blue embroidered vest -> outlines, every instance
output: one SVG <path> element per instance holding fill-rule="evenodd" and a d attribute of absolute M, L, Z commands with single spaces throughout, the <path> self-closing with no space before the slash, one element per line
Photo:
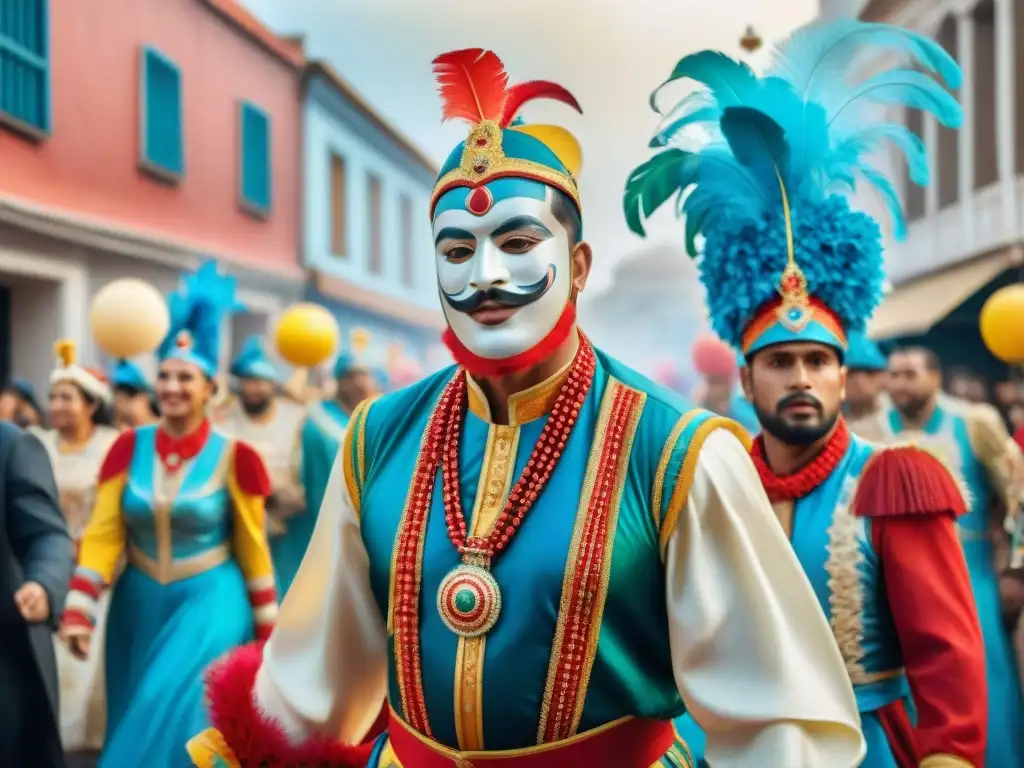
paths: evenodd
<path fill-rule="evenodd" d="M 862 470 L 875 448 L 854 435 L 848 450 L 828 479 L 808 495 L 798 500 L 793 511 L 791 540 L 797 556 L 831 625 L 852 682 L 861 712 L 871 712 L 902 697 L 908 691 L 899 642 L 886 594 L 879 560 L 872 543 L 870 519 L 853 517 L 850 508 Z"/>
<path fill-rule="evenodd" d="M 202 571 L 227 559 L 229 552 L 228 540 L 231 532 L 231 505 L 226 481 L 231 453 L 231 441 L 221 432 L 213 430 L 201 451 L 170 477 L 166 474 L 156 452 L 156 425 L 136 429 L 134 450 L 122 499 L 122 509 L 127 528 L 129 558 L 132 563 L 161 582 L 173 581 Z"/>
<path fill-rule="evenodd" d="M 461 561 L 447 534 L 441 482 L 437 476 L 414 578 L 419 582 L 419 658 L 412 658 L 396 645 L 390 630 L 389 701 L 407 723 L 414 707 L 425 713 L 433 740 L 460 750 L 509 750 L 567 737 L 633 715 L 667 720 L 684 712 L 672 671 L 661 547 L 663 521 L 679 514 L 689 487 L 683 461 L 722 420 L 704 411 L 690 411 L 681 399 L 599 352 L 594 382 L 550 480 L 507 549 L 491 565 L 503 599 L 499 620 L 483 639 L 460 638 L 444 625 L 438 602 L 438 585 Z M 410 487 L 426 427 L 443 388 L 455 373 L 451 367 L 410 387 L 383 397 L 354 415 L 344 458 L 358 479 L 350 490 L 357 505 L 370 563 L 372 589 L 385 617 L 393 607 L 396 531 L 403 531 Z M 473 407 L 473 385 L 460 446 L 461 500 L 469 529 L 485 533 L 503 506 L 510 488 L 521 474 L 546 421 L 548 408 L 563 379 L 559 378 L 512 398 L 509 426 L 492 424 Z M 602 450 L 614 438 L 621 442 L 620 462 L 601 471 Z M 402 685 L 405 664 L 419 665 L 419 685 Z M 579 666 L 569 665 L 571 684 L 562 676 L 568 648 L 579 652 Z M 581 603 L 570 598 L 586 575 L 595 576 Z M 598 472 L 610 473 L 609 498 L 596 492 Z M 588 528 L 600 513 L 604 527 Z M 580 623 L 580 604 L 587 607 Z"/>

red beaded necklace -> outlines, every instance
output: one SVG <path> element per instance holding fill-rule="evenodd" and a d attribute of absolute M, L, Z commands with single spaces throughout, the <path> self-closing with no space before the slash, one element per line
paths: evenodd
<path fill-rule="evenodd" d="M 456 375 L 447 386 L 439 403 L 436 420 L 430 427 L 429 439 L 441 442 L 440 462 L 446 523 L 449 537 L 464 561 L 443 580 L 438 593 L 438 608 L 447 626 L 461 636 L 472 637 L 486 633 L 496 623 L 501 603 L 500 590 L 489 569 L 493 559 L 506 548 L 528 512 L 539 498 L 560 458 L 593 382 L 596 360 L 590 344 L 581 337 L 580 348 L 523 472 L 511 490 L 504 507 L 490 533 L 485 537 L 467 536 L 467 524 L 462 506 L 458 465 L 459 449 L 466 407 L 466 380 L 464 374 Z M 435 477 L 437 462 L 429 477 Z"/>
<path fill-rule="evenodd" d="M 764 451 L 763 437 L 756 438 L 751 449 L 751 457 L 771 502 L 794 501 L 809 494 L 829 477 L 845 454 L 849 446 L 851 438 L 845 420 L 840 418 L 833 433 L 822 450 L 813 460 L 792 475 L 780 476 L 775 474 L 768 465 Z"/>

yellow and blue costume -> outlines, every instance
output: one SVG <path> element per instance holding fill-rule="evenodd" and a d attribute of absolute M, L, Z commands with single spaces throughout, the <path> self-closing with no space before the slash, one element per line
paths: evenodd
<path fill-rule="evenodd" d="M 277 612 L 271 561 L 264 530 L 264 499 L 270 488 L 266 471 L 256 453 L 246 445 L 232 440 L 205 422 L 192 434 L 175 438 L 157 424 L 121 432 L 101 466 L 93 514 L 81 543 L 77 569 L 61 627 L 65 636 L 92 635 L 97 602 L 103 590 L 112 589 L 106 637 L 107 736 L 99 764 L 105 768 L 178 768 L 187 759 L 184 742 L 204 724 L 202 673 L 212 661 L 256 636 L 267 637 Z M 172 327 L 159 355 L 192 363 L 208 378 L 215 374 L 220 322 L 233 303 L 233 280 L 219 276 L 211 264 L 188 278 L 180 292 L 172 296 Z"/>
<path fill-rule="evenodd" d="M 360 405 L 351 418 L 307 554 L 285 601 L 274 633 L 263 651 L 240 653 L 214 670 L 209 688 L 214 726 L 189 745 L 198 767 L 265 764 L 434 768 L 454 766 L 642 768 L 692 766 L 685 744 L 678 741 L 671 722 L 689 706 L 711 727 L 710 746 L 721 766 L 796 765 L 807 754 L 821 755 L 815 767 L 850 765 L 863 750 L 851 691 L 822 616 L 763 496 L 737 424 L 684 404 L 679 398 L 602 353 L 570 327 L 576 356 L 553 375 L 492 408 L 480 383 L 461 367 L 449 367 L 399 391 Z M 578 145 L 562 128 L 511 124 L 526 92 L 565 97 L 563 89 L 544 83 L 506 89 L 507 75 L 494 53 L 471 49 L 442 56 L 442 96 L 454 68 L 472 70 L 484 62 L 499 93 L 465 100 L 478 117 L 441 172 L 430 206 L 483 216 L 501 201 L 550 201 L 554 190 L 578 207 Z M 466 511 L 466 541 L 501 541 L 500 559 L 452 546 L 452 498 Z M 375 739 L 378 714 L 386 697 L 388 732 Z M 521 490 L 544 474 L 542 492 Z"/>
<path fill-rule="evenodd" d="M 880 229 L 871 215 L 852 209 L 846 193 L 865 182 L 882 195 L 900 237 L 904 221 L 893 183 L 869 163 L 871 154 L 891 143 L 906 154 L 912 181 L 928 181 L 922 142 L 905 127 L 871 120 L 877 104 L 897 104 L 930 112 L 944 125 L 958 126 L 961 108 L 934 75 L 958 87 L 960 68 L 938 43 L 890 26 L 850 21 L 801 29 L 776 50 L 769 73 L 759 78 L 747 65 L 710 50 L 682 58 L 668 81 L 690 78 L 705 86 L 674 108 L 651 144 L 666 148 L 631 174 L 624 199 L 630 227 L 643 234 L 643 218 L 674 196 L 686 221 L 687 248 L 696 256 L 695 236 L 705 238 L 699 264 L 714 329 L 749 360 L 776 345 L 815 343 L 847 356 L 849 336 L 862 331 L 882 296 L 883 264 Z M 794 474 L 780 478 L 768 467 L 761 439 L 754 444 L 753 458 L 771 501 L 831 625 L 855 691 L 868 748 L 863 767 L 980 766 L 986 738 L 982 690 L 983 650 L 967 573 L 956 539 L 956 517 L 966 505 L 952 474 L 930 454 L 910 448 L 883 450 L 852 436 L 840 418 L 816 457 Z M 693 152 L 680 146 L 696 125 L 704 129 L 703 141 Z M 913 733 L 903 703 L 910 690 L 918 708 Z"/>

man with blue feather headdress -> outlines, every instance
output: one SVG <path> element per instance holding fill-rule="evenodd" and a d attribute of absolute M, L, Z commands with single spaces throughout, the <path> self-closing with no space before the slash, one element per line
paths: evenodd
<path fill-rule="evenodd" d="M 594 348 L 576 325 L 575 304 L 591 267 L 592 249 L 583 239 L 579 188 L 580 146 L 564 128 L 514 122 L 523 103 L 543 95 L 579 107 L 566 89 L 542 81 L 510 86 L 503 64 L 493 52 L 472 48 L 441 55 L 434 64 L 447 117 L 467 120 L 471 129 L 443 166 L 429 203 L 440 301 L 449 325 L 444 338 L 458 364 L 362 405 L 352 414 L 309 547 L 266 648 L 241 651 L 211 670 L 209 692 L 214 727 L 190 743 L 194 761 L 206 767 L 230 753 L 235 765 L 310 765 L 430 768 L 501 766 L 508 768 L 689 768 L 693 760 L 673 729 L 673 719 L 688 708 L 709 731 L 707 750 L 717 768 L 854 768 L 864 750 L 851 684 L 795 555 L 780 531 L 745 447 L 746 434 L 735 422 L 689 406 L 673 394 Z M 387 732 L 376 739 L 375 725 L 386 696 Z"/>
<path fill-rule="evenodd" d="M 882 449 L 851 435 L 841 413 L 850 335 L 861 331 L 882 296 L 883 266 L 880 226 L 869 215 L 852 209 L 845 193 L 862 180 L 882 194 L 902 236 L 904 222 L 892 182 L 868 163 L 868 156 L 890 141 L 907 154 L 912 180 L 926 183 L 927 169 L 920 141 L 903 126 L 880 123 L 870 111 L 878 104 L 924 109 L 949 127 L 960 124 L 960 108 L 934 75 L 958 87 L 960 69 L 938 44 L 892 26 L 853 21 L 801 29 L 776 51 L 773 66 L 764 78 L 721 53 L 706 51 L 682 58 L 668 80 L 690 79 L 704 85 L 671 111 L 652 145 L 666 148 L 632 173 L 625 192 L 625 210 L 632 229 L 643 235 L 643 219 L 676 194 L 686 222 L 686 242 L 694 256 L 696 235 L 705 238 L 699 266 L 715 331 L 744 354 L 743 385 L 763 428 L 751 453 L 770 500 L 826 616 L 855 691 L 867 745 L 867 768 L 997 768 L 986 759 L 985 655 L 971 583 L 957 534 L 957 518 L 967 510 L 959 480 L 933 455 L 912 445 Z M 683 149 L 690 126 L 703 126 L 702 145 Z M 897 64 L 909 54 L 914 69 Z M 695 727 L 684 719 L 681 731 Z"/>
<path fill-rule="evenodd" d="M 306 499 L 302 480 L 303 460 L 301 437 L 304 409 L 280 395 L 282 378 L 276 365 L 267 354 L 260 337 L 254 335 L 247 338 L 239 352 L 232 361 L 229 371 L 237 388 L 235 396 L 227 405 L 217 421 L 225 431 L 255 448 L 262 458 L 270 474 L 272 493 L 267 502 L 267 516 L 278 594 L 283 595 L 305 550 L 308 540 L 302 518 L 306 517 Z M 293 532 L 293 521 L 299 521 Z"/>

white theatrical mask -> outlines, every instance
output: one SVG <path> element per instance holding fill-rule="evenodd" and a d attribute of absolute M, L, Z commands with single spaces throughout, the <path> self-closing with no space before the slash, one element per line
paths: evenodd
<path fill-rule="evenodd" d="M 475 355 L 492 360 L 507 359 L 532 349 L 554 329 L 570 298 L 572 285 L 571 249 L 568 230 L 554 217 L 550 202 L 524 197 L 502 199 L 481 217 L 463 209 L 442 211 L 433 222 L 438 280 L 442 307 L 451 330 L 462 344 Z M 519 307 L 506 319 L 488 324 L 472 317 L 479 303 L 489 296 L 490 306 Z"/>

